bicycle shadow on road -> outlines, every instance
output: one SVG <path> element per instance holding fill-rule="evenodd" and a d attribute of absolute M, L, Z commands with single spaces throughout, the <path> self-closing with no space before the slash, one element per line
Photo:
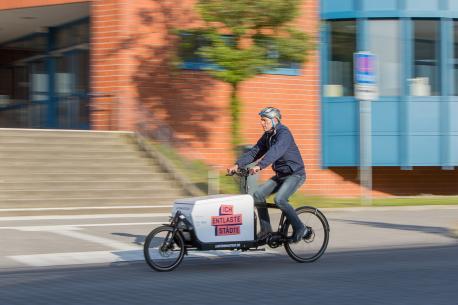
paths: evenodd
<path fill-rule="evenodd" d="M 116 235 L 119 236 L 135 238 L 133 242 L 132 243 L 139 245 L 143 245 L 144 241 L 145 241 L 146 235 L 138 235 L 127 233 L 125 233 L 113 232 L 112 235 Z"/>
<path fill-rule="evenodd" d="M 440 235 L 445 237 L 454 238 L 458 238 L 451 228 L 443 227 L 429 226 L 409 225 L 389 223 L 383 222 L 361 221 L 357 220 L 337 219 L 333 219 L 332 221 L 337 221 L 352 224 L 359 225 L 363 225 L 378 228 L 398 230 L 413 231 L 427 233 Z"/>

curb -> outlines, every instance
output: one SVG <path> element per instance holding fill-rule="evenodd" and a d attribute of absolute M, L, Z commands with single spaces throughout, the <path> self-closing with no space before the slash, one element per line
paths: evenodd
<path fill-rule="evenodd" d="M 450 236 L 456 239 L 458 239 L 458 222 L 456 222 L 456 223 L 452 225 L 449 229 Z"/>
<path fill-rule="evenodd" d="M 385 206 L 363 207 L 352 207 L 330 208 L 317 208 L 320 210 L 327 212 L 343 212 L 352 211 L 356 212 L 369 211 L 417 211 L 440 210 L 458 210 L 458 205 L 424 205 L 420 206 Z"/>

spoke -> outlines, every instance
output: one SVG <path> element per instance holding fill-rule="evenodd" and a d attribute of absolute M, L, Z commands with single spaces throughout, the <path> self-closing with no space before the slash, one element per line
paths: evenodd
<path fill-rule="evenodd" d="M 309 215 L 305 224 L 309 223 L 310 218 L 313 214 L 312 213 L 308 213 Z"/>

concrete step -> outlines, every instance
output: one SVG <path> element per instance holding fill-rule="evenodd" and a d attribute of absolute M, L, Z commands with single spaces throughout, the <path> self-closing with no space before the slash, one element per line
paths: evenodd
<path fill-rule="evenodd" d="M 134 152 L 139 150 L 137 146 L 122 143 L 114 144 L 99 144 L 97 143 L 82 145 L 78 143 L 54 144 L 38 143 L 40 144 L 20 144 L 0 145 L 0 152 L 20 152 L 24 151 L 45 152 L 53 153 L 56 152 L 90 152 L 101 151 L 109 153 L 110 152 Z"/>
<path fill-rule="evenodd" d="M 0 166 L 0 177 L 7 177 L 11 174 L 22 174 L 35 173 L 39 174 L 41 173 L 45 174 L 50 173 L 65 173 L 69 174 L 86 173 L 120 173 L 118 172 L 127 173 L 141 173 L 162 172 L 161 168 L 157 166 L 136 165 L 124 164 L 120 165 L 116 164 L 110 166 L 102 165 L 85 166 L 87 165 L 75 166 L 53 166 L 51 163 L 50 165 L 28 166 Z"/>
<path fill-rule="evenodd" d="M 0 143 L 0 151 L 11 151 L 16 150 L 20 151 L 25 150 L 76 150 L 117 150 L 119 149 L 136 147 L 128 143 L 123 143 L 122 141 L 111 143 L 99 143 L 97 141 L 89 143 L 68 142 L 50 143 L 46 142 L 34 143 Z"/>
<path fill-rule="evenodd" d="M 34 137 L 26 136 L 12 136 L 0 135 L 0 145 L 16 145 L 39 144 L 43 143 L 59 145 L 60 144 L 67 143 L 71 144 L 75 143 L 82 144 L 108 144 L 129 143 L 133 140 L 127 136 L 107 137 L 98 137 L 76 136 L 69 137 L 63 136 L 32 136 Z"/>
<path fill-rule="evenodd" d="M 13 157 L 26 159 L 39 158 L 43 158 L 47 156 L 52 156 L 56 159 L 61 158 L 102 158 L 106 157 L 110 158 L 114 158 L 130 156 L 144 157 L 145 153 L 141 151 L 136 150 L 133 148 L 129 148 L 129 150 L 114 150 L 110 151 L 102 150 L 81 150 L 77 151 L 73 150 L 41 150 L 19 151 L 0 151 L 0 160 L 3 160 L 3 158 L 11 158 Z"/>
<path fill-rule="evenodd" d="M 148 196 L 146 197 L 123 197 L 85 198 L 63 198 L 41 199 L 4 199 L 0 200 L 0 207 L 3 208 L 48 207 L 62 207 L 85 206 L 114 205 L 161 205 L 159 204 L 169 205 L 179 198 L 189 197 L 189 195 L 182 195 L 165 197 L 167 196 L 157 197 Z"/>
<path fill-rule="evenodd" d="M 70 166 L 77 167 L 84 166 L 88 167 L 95 166 L 107 166 L 112 167 L 132 165 L 133 166 L 157 166 L 157 163 L 152 159 L 139 157 L 123 158 L 97 158 L 93 159 L 89 158 L 57 158 L 36 158 L 27 160 L 16 158 L 4 158 L 0 160 L 0 167 L 6 166 L 7 167 L 18 167 L 16 168 L 25 167 L 45 166 L 58 167 L 66 167 Z"/>
<path fill-rule="evenodd" d="M 190 196 L 179 187 L 170 174 L 163 173 L 157 161 L 153 160 L 140 150 L 133 139 L 132 133 L 95 132 L 79 131 L 45 130 L 0 129 L 0 208 L 10 207 L 14 208 L 29 207 L 60 207 L 122 205 L 170 205 L 175 199 Z M 170 212 L 170 206 L 163 209 Z"/>
<path fill-rule="evenodd" d="M 100 181 L 112 182 L 121 181 L 126 181 L 126 180 L 134 182 L 139 181 L 157 181 L 170 179 L 169 175 L 165 173 L 154 172 L 146 173 L 124 173 L 120 172 L 116 173 L 79 173 L 75 174 L 71 173 L 48 173 L 12 174 L 5 176 L 0 176 L 0 183 L 5 182 L 32 182 L 65 181 L 69 182 Z"/>
<path fill-rule="evenodd" d="M 38 190 L 63 189 L 67 190 L 96 189 L 134 189 L 157 188 L 161 190 L 176 186 L 176 182 L 172 180 L 167 180 L 150 181 L 131 181 L 127 180 L 123 181 L 49 181 L 9 182 L 0 182 L 0 192 L 7 190 Z"/>
<path fill-rule="evenodd" d="M 137 160 L 145 160 L 150 161 L 156 163 L 154 159 L 149 158 L 143 154 L 137 155 L 139 154 L 115 154 L 117 155 L 108 154 L 105 156 L 99 157 L 95 157 L 83 155 L 79 156 L 67 156 L 65 155 L 57 158 L 51 154 L 38 154 L 29 159 L 25 159 L 21 156 L 11 154 L 10 156 L 1 158 L 0 162 L 7 164 L 11 162 L 13 163 L 22 162 L 26 163 L 29 162 L 47 162 L 49 163 L 58 161 L 63 162 L 87 162 L 85 161 L 102 162 L 114 163 L 131 162 Z M 18 152 L 19 155 L 22 152 Z"/>
<path fill-rule="evenodd" d="M 49 138 L 53 137 L 58 138 L 82 138 L 80 137 L 89 138 L 117 138 L 129 136 L 133 133 L 127 132 L 99 131 L 77 130 L 61 130 L 39 129 L 16 129 L 0 128 L 0 137 L 45 137 Z"/>
<path fill-rule="evenodd" d="M 75 199 L 82 198 L 111 198 L 134 197 L 163 198 L 162 197 L 180 196 L 184 194 L 179 188 L 168 188 L 165 190 L 158 187 L 151 186 L 150 188 L 140 189 L 91 189 L 69 190 L 64 189 L 44 190 L 2 190 L 0 193 L 0 201 L 7 199 L 44 199 L 67 198 L 71 198 Z"/>
<path fill-rule="evenodd" d="M 122 206 L 122 208 L 118 208 L 115 206 L 110 207 L 106 206 L 102 208 L 98 207 L 73 207 L 63 208 L 59 206 L 49 209 L 38 207 L 13 208 L 9 209 L 2 209 L 0 206 L 0 217 L 9 217 L 32 216 L 54 216 L 65 215 L 69 216 L 74 215 L 91 215 L 98 214 L 96 215 L 107 214 L 144 214 L 157 213 L 166 214 L 163 219 L 168 219 L 167 216 L 171 216 L 172 204 L 162 204 L 158 205 L 138 205 Z"/>

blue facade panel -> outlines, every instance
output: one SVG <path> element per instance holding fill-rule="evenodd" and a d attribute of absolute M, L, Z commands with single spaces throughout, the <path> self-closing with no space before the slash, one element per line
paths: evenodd
<path fill-rule="evenodd" d="M 439 166 L 442 162 L 440 154 L 441 150 L 441 140 L 450 141 L 450 161 L 453 165 L 458 163 L 458 133 L 453 131 L 451 135 L 446 134 L 441 136 L 440 123 L 440 102 L 409 102 L 408 126 L 409 134 L 408 157 L 410 166 Z M 327 102 L 323 114 L 326 118 L 326 133 L 323 138 L 326 149 L 326 166 L 354 166 L 359 164 L 359 138 L 358 115 L 359 111 L 357 102 Z M 372 160 L 374 166 L 399 166 L 401 162 L 401 147 L 402 135 L 400 129 L 400 118 L 399 102 L 372 102 Z M 458 124 L 457 120 L 452 120 L 452 128 L 458 130 Z M 458 107 L 458 103 L 454 103 L 454 107 Z"/>
<path fill-rule="evenodd" d="M 396 0 L 386 0 L 382 1 L 366 0 L 362 0 L 362 9 L 366 11 L 378 11 L 397 10 L 398 8 L 398 1 Z"/>
<path fill-rule="evenodd" d="M 441 0 L 405 0 L 406 10 L 417 11 L 433 11 L 441 9 L 440 4 Z"/>
<path fill-rule="evenodd" d="M 323 138 L 325 145 L 327 154 L 325 160 L 326 166 L 353 166 L 358 164 L 359 156 L 359 103 L 355 101 L 335 102 L 326 101 L 322 110 L 325 118 L 326 132 Z M 373 157 L 373 164 L 377 166 L 394 166 L 399 165 L 400 161 L 399 148 L 400 144 L 399 115 L 398 102 L 372 102 Z"/>
<path fill-rule="evenodd" d="M 329 150 L 329 157 L 332 161 L 332 166 L 352 166 L 358 162 L 358 137 L 356 136 L 346 135 L 348 136 L 329 136 L 328 140 Z"/>
<path fill-rule="evenodd" d="M 450 123 L 450 132 L 453 133 L 457 134 L 458 132 L 458 102 L 450 102 L 449 104 L 450 106 L 449 111 L 450 109 L 449 117 Z"/>
<path fill-rule="evenodd" d="M 356 101 L 352 98 L 337 102 L 330 100 L 323 104 L 322 112 L 324 120 L 325 130 L 323 137 L 324 146 L 330 148 L 325 150 L 324 159 L 324 163 L 327 164 L 333 163 L 329 166 L 349 166 L 357 162 L 358 158 L 357 151 L 358 153 L 358 110 Z"/>
<path fill-rule="evenodd" d="M 355 9 L 355 1 L 358 1 L 356 0 L 325 0 L 327 1 L 322 1 L 322 12 L 325 13 L 343 12 L 356 10 Z"/>
<path fill-rule="evenodd" d="M 344 102 L 340 103 L 328 103 L 327 126 L 329 134 L 340 133 L 354 133 L 358 132 L 358 128 L 357 123 L 358 121 L 356 103 L 354 102 Z"/>
<path fill-rule="evenodd" d="M 372 146 L 372 156 L 373 164 L 379 166 L 394 166 L 400 164 L 399 151 L 399 136 L 386 136 L 378 135 L 373 137 Z"/>
<path fill-rule="evenodd" d="M 458 0 L 448 0 L 448 9 L 450 10 L 454 10 L 458 11 Z"/>
<path fill-rule="evenodd" d="M 399 133 L 400 129 L 399 128 L 399 102 L 372 102 L 372 132 L 376 135 L 382 133 Z"/>
<path fill-rule="evenodd" d="M 438 166 L 440 163 L 440 136 L 410 136 L 410 160 L 412 166 Z"/>
<path fill-rule="evenodd" d="M 450 158 L 451 164 L 455 165 L 455 167 L 458 163 L 458 135 L 454 135 L 450 137 Z"/>
<path fill-rule="evenodd" d="M 386 0 L 382 1 L 372 0 L 321 0 L 321 16 L 325 19 L 335 19 L 366 18 L 436 18 L 458 18 L 458 0 Z"/>
<path fill-rule="evenodd" d="M 440 106 L 439 102 L 411 102 L 409 106 L 409 131 L 414 134 L 418 135 L 418 133 L 436 133 L 436 134 L 440 132 Z"/>

